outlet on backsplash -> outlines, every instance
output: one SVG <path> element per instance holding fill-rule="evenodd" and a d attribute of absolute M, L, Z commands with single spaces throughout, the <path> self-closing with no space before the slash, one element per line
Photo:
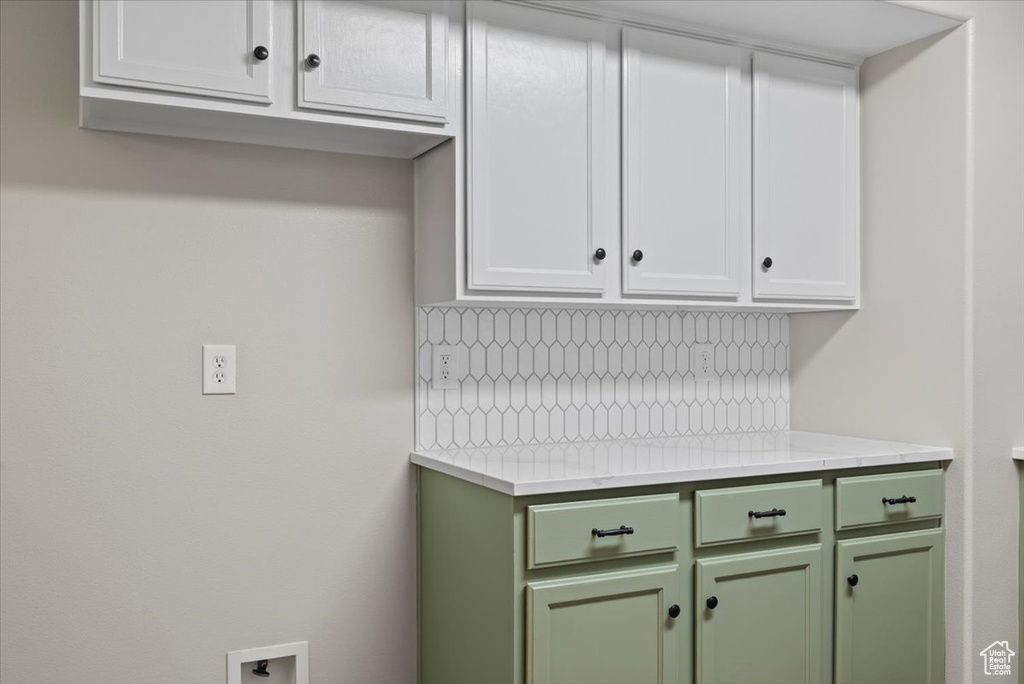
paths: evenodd
<path fill-rule="evenodd" d="M 714 345 L 708 344 L 697 344 L 692 347 L 693 351 L 693 360 L 692 367 L 696 381 L 707 382 L 717 378 L 714 369 L 715 360 L 714 357 Z"/>
<path fill-rule="evenodd" d="M 422 307 L 417 309 L 416 447 L 425 450 L 592 440 L 608 440 L 789 429 L 789 320 L 786 314 L 715 312 L 645 311 L 564 309 Z M 446 380 L 440 353 L 451 354 Z M 438 391 L 438 381 L 447 383 L 445 391 Z"/>
<path fill-rule="evenodd" d="M 448 345 L 434 345 L 433 350 L 433 355 L 431 388 L 435 390 L 454 390 L 459 388 L 457 351 L 455 347 Z"/>

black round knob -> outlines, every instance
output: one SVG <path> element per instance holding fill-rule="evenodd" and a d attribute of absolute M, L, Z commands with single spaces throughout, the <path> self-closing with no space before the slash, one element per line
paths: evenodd
<path fill-rule="evenodd" d="M 765 269 L 770 269 L 773 263 L 773 261 L 771 257 L 767 257 L 763 260 L 762 264 Z"/>
<path fill-rule="evenodd" d="M 848 584 L 852 587 L 857 585 L 859 581 L 859 577 L 855 574 L 851 574 L 847 579 Z"/>
<path fill-rule="evenodd" d="M 306 65 L 310 68 L 314 69 L 320 66 L 321 62 L 321 58 L 315 53 L 310 53 L 307 57 L 305 61 Z"/>
<path fill-rule="evenodd" d="M 605 259 L 607 254 L 605 248 L 598 248 L 595 252 L 594 256 L 596 260 L 601 261 Z"/>
<path fill-rule="evenodd" d="M 635 250 L 632 255 L 632 260 L 636 262 L 642 261 L 644 257 L 642 250 Z"/>
<path fill-rule="evenodd" d="M 675 604 L 668 608 L 668 613 L 671 618 L 676 618 L 680 615 L 681 611 L 680 607 Z"/>
<path fill-rule="evenodd" d="M 707 608 L 712 610 L 716 608 L 719 602 L 716 596 L 712 596 L 706 600 L 706 604 Z"/>
<path fill-rule="evenodd" d="M 256 59 L 260 61 L 266 60 L 269 56 L 269 50 L 264 46 L 260 45 L 254 49 L 253 54 Z"/>

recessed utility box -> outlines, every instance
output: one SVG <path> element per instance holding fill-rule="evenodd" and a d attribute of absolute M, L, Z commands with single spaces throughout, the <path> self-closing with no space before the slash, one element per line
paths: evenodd
<path fill-rule="evenodd" d="M 227 657 L 227 684 L 309 684 L 308 643 L 304 641 L 272 646 L 228 652 Z M 265 668 L 266 676 L 260 676 L 252 671 L 259 669 L 259 661 L 268 661 Z"/>

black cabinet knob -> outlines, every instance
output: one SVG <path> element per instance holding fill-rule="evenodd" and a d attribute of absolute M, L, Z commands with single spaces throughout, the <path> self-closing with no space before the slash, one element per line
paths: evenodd
<path fill-rule="evenodd" d="M 607 254 L 605 248 L 598 248 L 595 252 L 594 256 L 596 260 L 601 261 L 605 259 Z"/>
<path fill-rule="evenodd" d="M 675 604 L 669 607 L 668 612 L 669 616 L 674 619 L 680 615 L 681 611 L 679 605 Z"/>
<path fill-rule="evenodd" d="M 635 250 L 632 254 L 632 261 L 639 262 L 643 260 L 644 256 L 643 252 L 640 250 Z"/>
<path fill-rule="evenodd" d="M 773 261 L 771 257 L 767 257 L 763 260 L 762 264 L 765 269 L 770 269 L 773 263 Z"/>
<path fill-rule="evenodd" d="M 719 601 L 716 596 L 712 596 L 706 600 L 706 604 L 707 608 L 713 610 L 718 606 Z"/>
<path fill-rule="evenodd" d="M 320 66 L 321 62 L 321 58 L 315 53 L 310 53 L 307 57 L 305 61 L 306 65 L 310 68 L 314 69 Z"/>
<path fill-rule="evenodd" d="M 851 574 L 847 579 L 848 584 L 852 587 L 857 585 L 859 581 L 859 577 L 855 574 Z"/>
<path fill-rule="evenodd" d="M 253 52 L 254 57 L 258 60 L 262 61 L 266 60 L 269 56 L 269 50 L 264 46 L 260 45 L 255 48 Z"/>

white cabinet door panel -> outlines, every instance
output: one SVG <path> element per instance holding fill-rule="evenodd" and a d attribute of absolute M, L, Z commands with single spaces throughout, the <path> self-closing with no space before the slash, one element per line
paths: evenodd
<path fill-rule="evenodd" d="M 357 2 L 338 0 L 299 0 L 297 62 L 300 73 L 299 105 L 306 108 L 353 113 L 400 119 L 442 123 L 447 119 L 447 73 L 448 31 L 447 2 L 422 0 L 410 2 Z M 319 66 L 312 68 L 305 61 L 312 53 L 320 58 Z"/>
<path fill-rule="evenodd" d="M 597 248 L 607 248 L 609 217 L 604 209 L 608 189 L 603 147 L 605 140 L 604 84 L 605 26 L 598 22 L 531 8 L 493 3 L 469 5 L 468 186 L 468 286 L 474 289 L 602 293 L 606 283 L 605 266 L 593 256 Z"/>
<path fill-rule="evenodd" d="M 858 137 L 857 70 L 774 55 L 754 54 L 754 132 L 753 224 L 754 236 L 754 297 L 798 299 L 855 299 L 858 292 Z M 763 265 L 766 258 L 771 258 L 770 268 Z"/>
<path fill-rule="evenodd" d="M 271 42 L 271 3 L 267 0 L 220 0 L 216 2 L 183 2 L 176 0 L 99 0 L 94 7 L 94 27 L 93 79 L 100 83 L 228 99 L 270 103 L 270 61 L 278 57 Z M 253 56 L 257 45 L 269 49 L 269 59 L 261 61 Z"/>
<path fill-rule="evenodd" d="M 749 52 L 737 48 L 650 31 L 627 28 L 623 32 L 624 66 L 623 178 L 624 216 L 623 251 L 624 293 L 737 297 L 740 293 L 740 239 L 748 223 L 741 213 L 744 174 L 749 174 L 749 137 L 744 128 L 749 125 Z M 636 249 L 642 251 L 642 261 L 631 258 Z"/>

